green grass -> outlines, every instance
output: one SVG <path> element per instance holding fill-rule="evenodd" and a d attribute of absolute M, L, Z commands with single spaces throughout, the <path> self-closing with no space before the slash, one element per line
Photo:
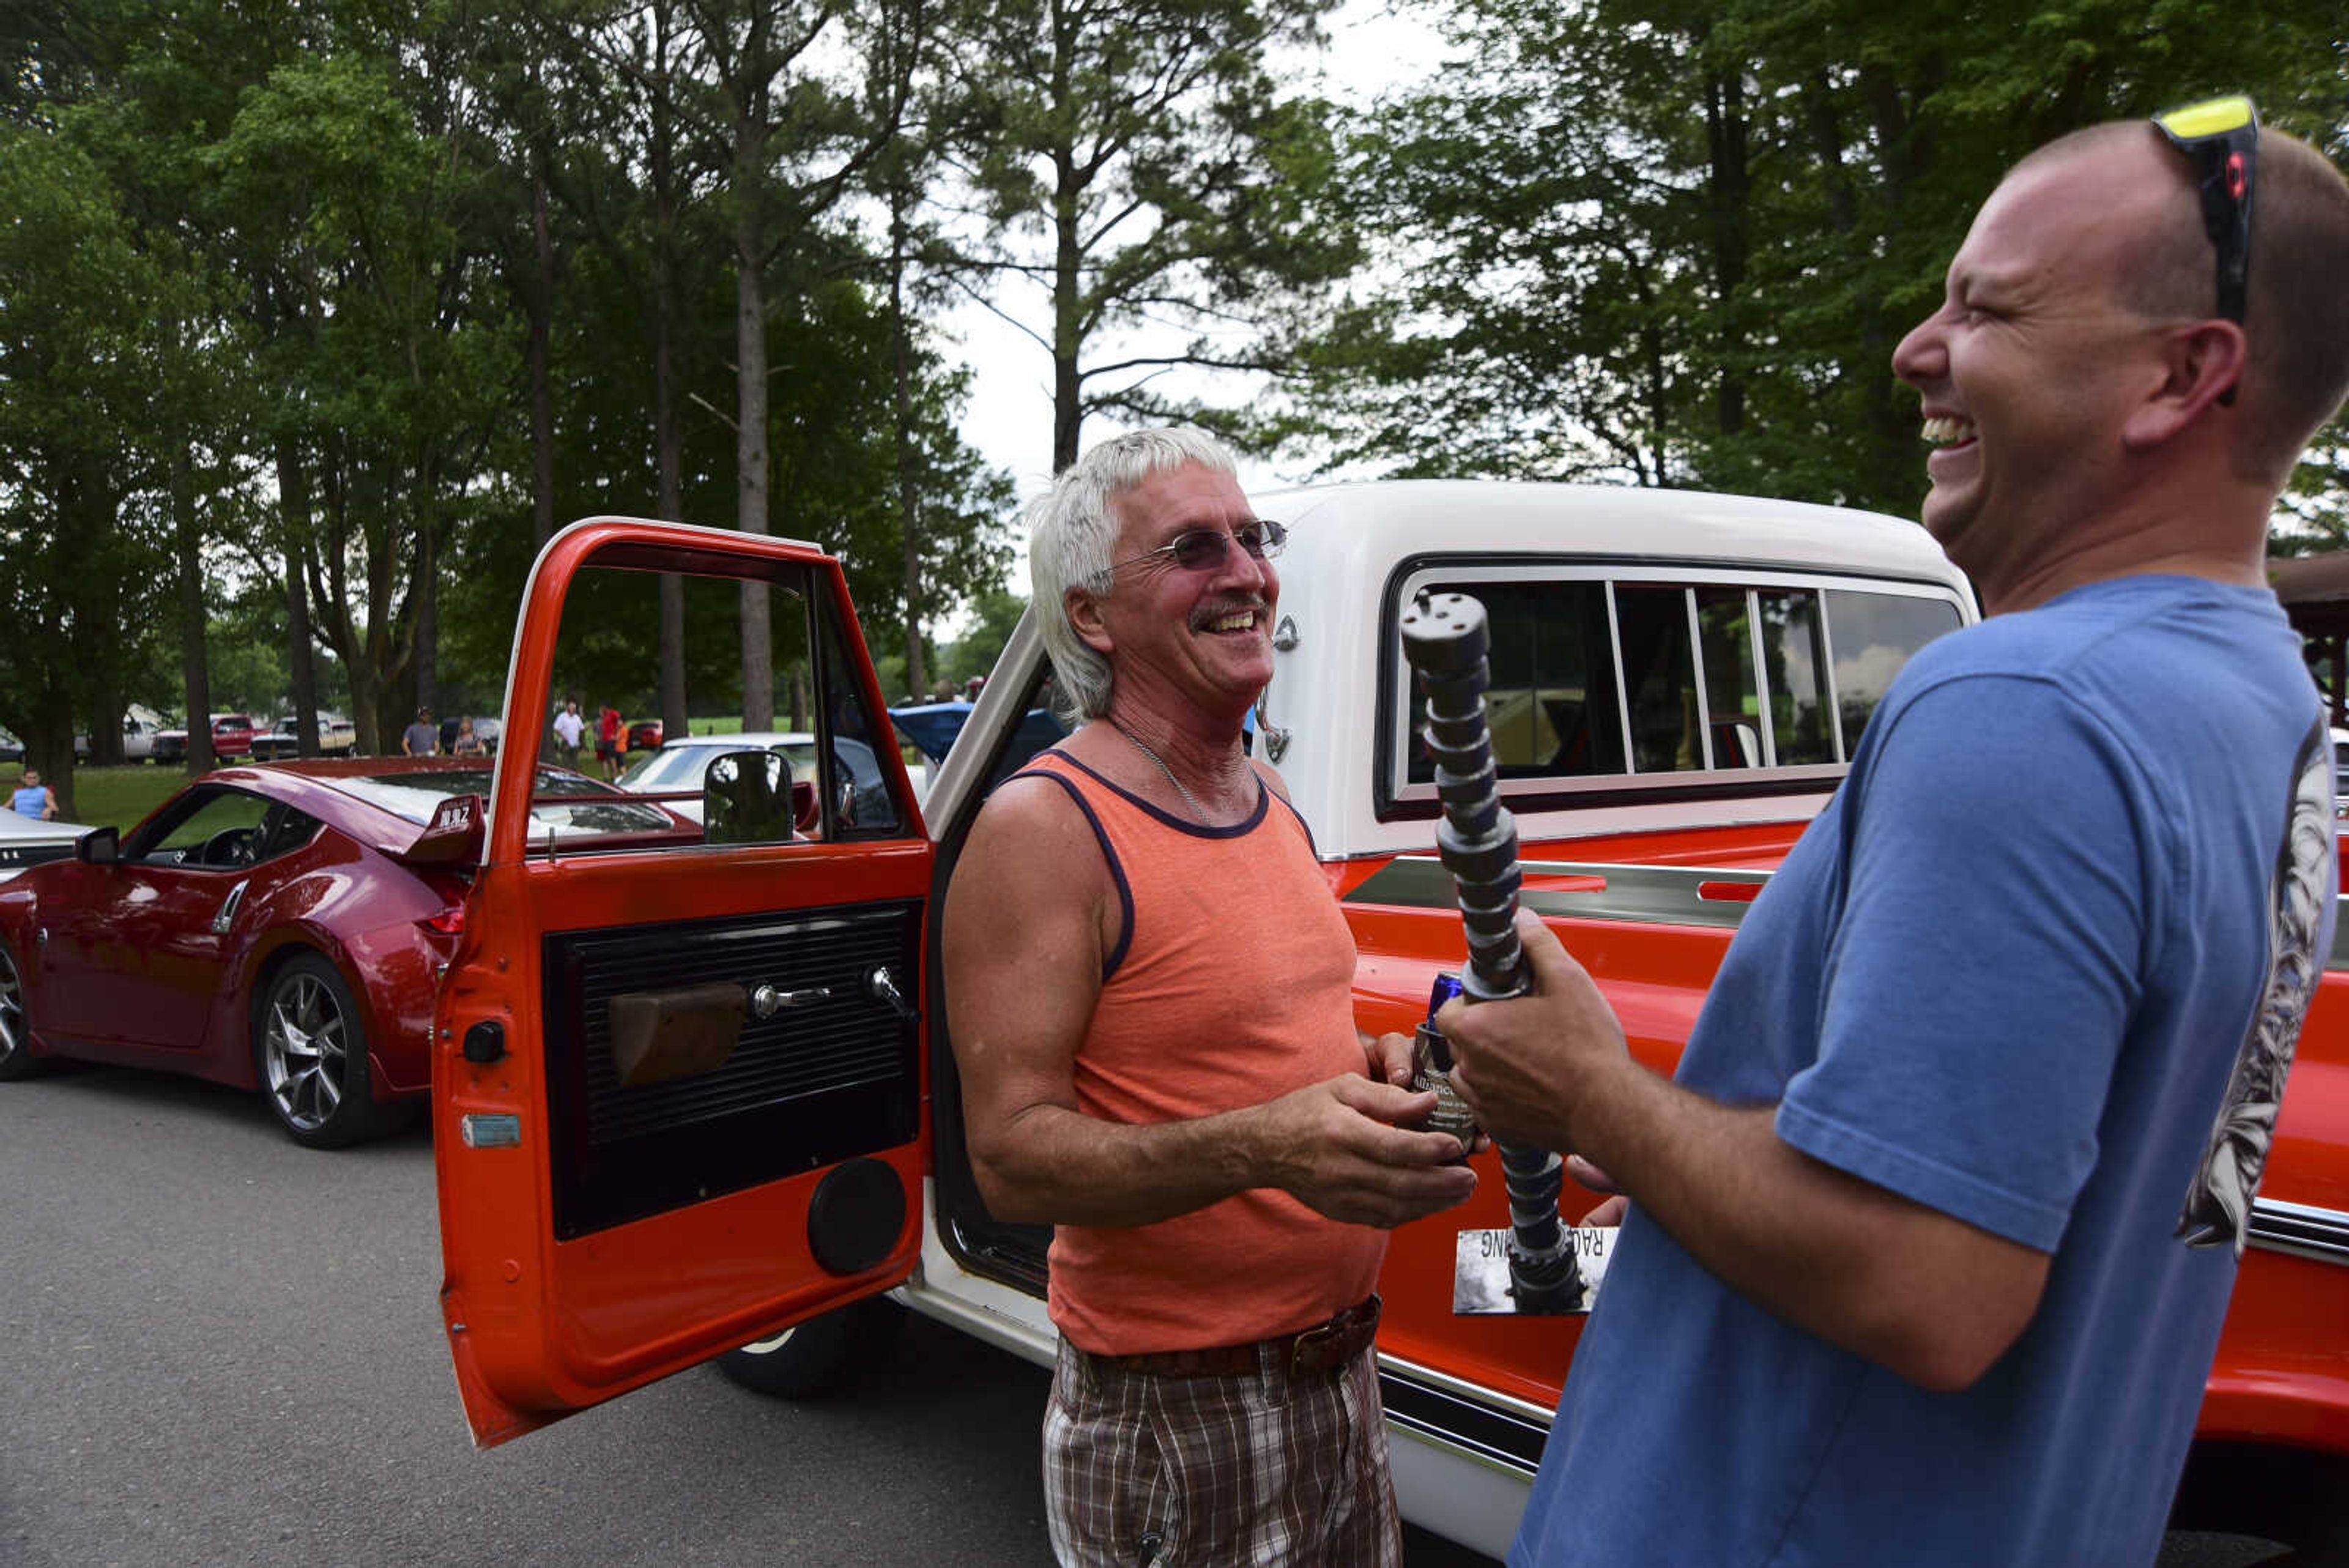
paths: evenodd
<path fill-rule="evenodd" d="M 182 768 L 139 763 L 109 768 L 77 767 L 73 776 L 74 799 L 71 811 L 61 809 L 60 816 L 89 826 L 113 826 L 127 830 L 188 781 Z M 13 794 L 23 771 L 17 764 L 0 765 L 0 789 Z"/>

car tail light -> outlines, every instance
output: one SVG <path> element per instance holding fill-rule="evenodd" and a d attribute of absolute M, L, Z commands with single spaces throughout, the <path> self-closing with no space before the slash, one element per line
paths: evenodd
<path fill-rule="evenodd" d="M 449 876 L 429 875 L 422 878 L 432 893 L 443 901 L 444 907 L 436 912 L 419 920 L 419 925 L 439 935 L 460 936 L 465 929 L 465 905 L 467 885 L 463 880 Z"/>

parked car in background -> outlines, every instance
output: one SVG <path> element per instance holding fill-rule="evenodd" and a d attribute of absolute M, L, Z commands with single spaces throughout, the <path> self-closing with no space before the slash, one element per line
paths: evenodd
<path fill-rule="evenodd" d="M 26 1076 L 54 1056 L 171 1070 L 263 1092 L 285 1132 L 308 1147 L 340 1147 L 378 1133 L 429 1085 L 429 1025 L 440 978 L 463 931 L 465 894 L 486 825 L 490 770 L 457 761 L 403 759 L 305 760 L 214 771 L 178 792 L 129 833 L 88 829 L 59 856 L 0 882 L 0 1081 Z M 698 841 L 700 832 L 667 811 L 565 770 L 542 766 L 533 784 L 532 837 L 600 844 Z"/>
<path fill-rule="evenodd" d="M 212 713 L 211 720 L 212 751 L 215 760 L 223 761 L 252 754 L 256 729 L 249 714 L 239 712 Z M 188 733 L 184 726 L 160 730 L 154 738 L 153 757 L 160 763 L 174 763 L 185 761 Z"/>
<path fill-rule="evenodd" d="M 25 752 L 22 742 L 10 732 L 0 729 L 0 763 L 23 763 Z"/>
<path fill-rule="evenodd" d="M 150 760 L 154 752 L 156 736 L 163 727 L 162 717 L 153 710 L 133 703 L 124 714 L 121 725 L 123 761 L 132 763 Z M 88 759 L 92 754 L 91 738 L 85 732 L 75 737 L 75 751 L 78 759 Z"/>
<path fill-rule="evenodd" d="M 817 736 L 808 732 L 757 732 L 682 737 L 630 763 L 614 781 L 617 788 L 635 794 L 677 796 L 663 803 L 696 823 L 702 819 L 701 794 L 709 764 L 729 753 L 754 749 L 772 751 L 786 758 L 794 782 L 816 778 Z M 837 736 L 833 743 L 843 774 L 841 816 L 851 826 L 858 821 L 857 805 L 860 800 L 877 802 L 886 808 L 889 798 L 875 752 L 862 740 Z"/>
<path fill-rule="evenodd" d="M 70 856 L 76 839 L 92 829 L 84 825 L 54 820 L 43 821 L 26 817 L 0 807 L 0 884 L 31 867 Z M 8 1002 L 0 997 L 0 1014 L 5 1012 Z"/>
<path fill-rule="evenodd" d="M 623 751 L 627 752 L 657 750 L 663 745 L 665 739 L 665 722 L 659 719 L 646 719 L 628 722 L 626 727 Z"/>
<path fill-rule="evenodd" d="M 923 768 L 912 780 L 918 801 L 926 803 L 928 787 L 974 711 L 972 702 L 958 700 L 920 704 L 903 705 L 887 710 L 896 732 L 923 754 Z M 1047 707 L 1038 706 L 1026 711 L 1010 745 L 1004 749 L 990 776 L 990 788 L 1036 753 L 1055 744 L 1070 732 Z"/>
<path fill-rule="evenodd" d="M 297 717 L 290 713 L 280 717 L 269 731 L 253 737 L 252 754 L 257 762 L 291 759 L 299 756 Z M 355 728 L 351 720 L 323 711 L 315 715 L 319 755 L 348 754 L 355 747 Z"/>

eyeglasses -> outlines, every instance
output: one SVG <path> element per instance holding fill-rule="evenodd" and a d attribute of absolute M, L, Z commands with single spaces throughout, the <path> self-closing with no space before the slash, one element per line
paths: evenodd
<path fill-rule="evenodd" d="M 1112 565 L 1113 571 L 1158 557 L 1166 556 L 1178 567 L 1191 572 L 1219 569 L 1227 558 L 1230 545 L 1236 544 L 1248 556 L 1259 561 L 1278 556 L 1285 545 L 1288 532 L 1284 524 L 1267 519 L 1250 519 L 1228 532 L 1204 527 L 1185 532 L 1164 545 Z"/>
<path fill-rule="evenodd" d="M 2206 228 L 2217 252 L 2217 305 L 2220 316 L 2240 325 L 2244 321 L 2252 205 L 2252 183 L 2257 158 L 2259 123 L 2250 98 L 2235 95 L 2189 105 L 2154 116 L 2153 124 L 2194 164 Z"/>

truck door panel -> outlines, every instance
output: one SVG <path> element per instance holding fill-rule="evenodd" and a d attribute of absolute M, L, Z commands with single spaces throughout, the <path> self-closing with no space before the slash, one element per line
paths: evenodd
<path fill-rule="evenodd" d="M 657 524 L 601 519 L 565 530 L 540 557 L 516 639 L 502 751 L 462 944 L 442 990 L 434 1035 L 435 1147 L 446 1272 L 442 1303 L 460 1391 L 478 1441 L 495 1444 L 905 1279 L 918 1252 L 926 1163 L 921 970 L 932 861 L 836 565 L 808 545 Z M 776 626 L 776 695 L 811 694 L 823 813 L 812 835 L 783 823 L 762 842 L 711 843 L 702 831 L 703 794 L 611 796 L 536 761 L 556 693 L 595 683 L 594 648 L 674 567 L 703 602 L 731 609 L 741 576 L 767 581 Z M 860 745 L 882 789 L 831 776 Z"/>

